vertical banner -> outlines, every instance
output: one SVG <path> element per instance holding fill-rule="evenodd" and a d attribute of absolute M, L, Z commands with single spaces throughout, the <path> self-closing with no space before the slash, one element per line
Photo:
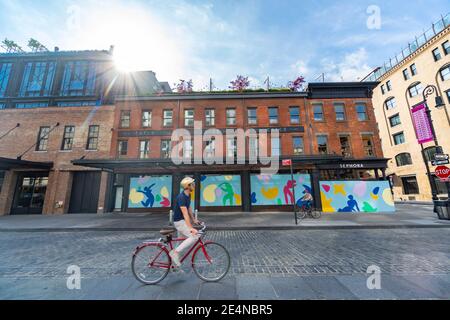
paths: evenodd
<path fill-rule="evenodd" d="M 419 145 L 434 140 L 434 138 L 431 127 L 430 121 L 426 112 L 426 106 L 424 102 L 412 109 L 412 115 L 413 123 L 418 141 Z"/>

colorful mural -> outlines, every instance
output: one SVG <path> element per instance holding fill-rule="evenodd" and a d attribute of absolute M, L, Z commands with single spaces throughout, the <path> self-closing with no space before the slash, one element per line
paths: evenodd
<path fill-rule="evenodd" d="M 383 212 L 395 212 L 395 206 L 388 181 L 320 181 L 320 189 L 323 212 L 348 212 L 355 213 L 364 212 L 368 213 Z"/>
<path fill-rule="evenodd" d="M 250 179 L 251 183 L 251 202 L 253 206 L 272 205 L 292 205 L 294 197 L 297 204 L 301 206 L 302 204 L 301 200 L 306 190 L 311 193 L 312 193 L 310 174 L 294 174 L 294 182 L 291 178 L 291 174 L 261 175 L 253 174 Z M 293 184 L 295 191 L 295 198 L 294 196 L 292 190 Z"/>
<path fill-rule="evenodd" d="M 130 180 L 130 188 L 128 204 L 128 208 L 170 208 L 171 204 L 172 176 L 142 176 L 140 177 L 132 177 Z"/>
<path fill-rule="evenodd" d="M 200 206 L 204 207 L 213 206 L 242 206 L 241 185 L 241 179 L 240 175 L 202 175 L 200 183 L 201 187 L 200 192 L 201 196 L 200 201 Z"/>

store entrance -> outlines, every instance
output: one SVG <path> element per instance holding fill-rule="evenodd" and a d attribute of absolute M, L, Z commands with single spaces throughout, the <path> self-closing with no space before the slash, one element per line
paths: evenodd
<path fill-rule="evenodd" d="M 48 181 L 48 172 L 44 173 L 27 173 L 19 175 L 14 199 L 11 214 L 42 214 L 44 202 Z"/>

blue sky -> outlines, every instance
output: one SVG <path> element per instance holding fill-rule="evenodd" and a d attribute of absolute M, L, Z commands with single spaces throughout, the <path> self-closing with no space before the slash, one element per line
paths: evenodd
<path fill-rule="evenodd" d="M 196 89 L 207 88 L 210 76 L 217 88 L 227 88 L 229 82 L 239 74 L 250 76 L 251 86 L 261 86 L 268 75 L 274 86 L 280 86 L 302 74 L 311 82 L 323 72 L 327 81 L 353 81 L 364 76 L 385 60 L 399 52 L 414 36 L 431 27 L 431 23 L 450 11 L 449 0 L 379 1 L 352 0 L 332 1 L 294 0 L 214 0 L 210 1 L 164 0 L 133 1 L 103 0 L 54 1 L 0 0 L 0 38 L 13 39 L 25 48 L 29 38 L 36 38 L 50 49 L 57 45 L 62 50 L 95 49 L 107 49 L 114 43 L 118 62 L 125 68 L 155 71 L 160 81 L 168 81 L 172 85 L 180 79 L 193 79 Z M 372 15 L 371 5 L 380 8 L 380 28 L 368 28 L 367 22 Z"/>

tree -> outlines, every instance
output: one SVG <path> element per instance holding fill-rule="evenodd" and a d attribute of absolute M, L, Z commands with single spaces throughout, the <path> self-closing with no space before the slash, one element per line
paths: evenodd
<path fill-rule="evenodd" d="M 305 82 L 305 80 L 303 76 L 300 76 L 293 81 L 288 82 L 288 87 L 291 91 L 296 92 L 300 91 L 303 87 L 303 85 Z"/>
<path fill-rule="evenodd" d="M 180 93 L 192 93 L 193 89 L 193 83 L 192 79 L 188 81 L 182 80 L 182 78 L 178 84 L 175 84 L 177 92 Z"/>
<path fill-rule="evenodd" d="M 238 75 L 236 79 L 230 82 L 232 86 L 228 87 L 233 90 L 242 92 L 243 91 L 250 86 L 250 82 L 247 77 L 241 76 L 243 75 Z"/>
<path fill-rule="evenodd" d="M 24 52 L 23 50 L 18 44 L 11 40 L 8 40 L 6 37 L 5 39 L 2 43 L 1 47 L 5 49 L 7 53 L 11 53 Z"/>

